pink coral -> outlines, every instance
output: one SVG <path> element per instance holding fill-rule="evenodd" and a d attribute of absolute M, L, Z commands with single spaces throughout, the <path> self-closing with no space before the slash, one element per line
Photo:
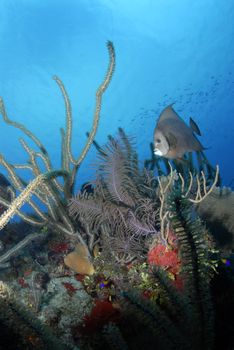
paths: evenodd
<path fill-rule="evenodd" d="M 177 289 L 177 290 L 182 291 L 184 286 L 182 277 L 180 276 L 179 271 L 180 273 L 181 262 L 178 253 L 178 249 L 174 247 L 175 248 L 171 248 L 166 246 L 162 244 L 159 244 L 155 246 L 148 252 L 148 261 L 149 265 L 155 265 L 167 270 L 172 281 L 172 282 Z"/>
<path fill-rule="evenodd" d="M 158 244 L 151 249 L 148 254 L 148 262 L 150 265 L 154 265 L 159 266 L 166 269 L 170 272 L 174 274 L 177 274 L 180 268 L 180 260 L 178 256 L 178 249 L 172 249 L 162 244 Z"/>

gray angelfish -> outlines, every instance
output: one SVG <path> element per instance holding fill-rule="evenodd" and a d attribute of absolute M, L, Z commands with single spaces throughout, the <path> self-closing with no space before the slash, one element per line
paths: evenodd
<path fill-rule="evenodd" d="M 190 117 L 190 126 L 187 125 L 178 115 L 174 110 L 170 104 L 161 113 L 154 131 L 154 151 L 155 155 L 161 156 L 170 159 L 181 159 L 186 152 L 199 151 L 205 150 L 200 141 L 195 137 L 194 133 L 201 135 L 200 131 L 198 127 L 194 121 Z"/>

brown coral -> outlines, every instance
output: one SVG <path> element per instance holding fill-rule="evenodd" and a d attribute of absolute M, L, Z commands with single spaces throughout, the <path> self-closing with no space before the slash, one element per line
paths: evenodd
<path fill-rule="evenodd" d="M 68 254 L 64 259 L 64 261 L 65 265 L 77 273 L 82 274 L 92 275 L 94 272 L 94 268 L 92 263 L 90 260 L 89 256 L 88 251 L 85 245 L 83 245 L 80 243 L 81 244 L 77 244 L 75 250 Z"/>
<path fill-rule="evenodd" d="M 201 202 L 197 207 L 198 213 L 206 223 L 212 233 L 216 239 L 219 245 L 220 249 L 226 252 L 231 252 L 234 248 L 234 192 L 229 189 L 224 187 L 221 190 L 219 187 L 215 187 L 210 195 Z"/>

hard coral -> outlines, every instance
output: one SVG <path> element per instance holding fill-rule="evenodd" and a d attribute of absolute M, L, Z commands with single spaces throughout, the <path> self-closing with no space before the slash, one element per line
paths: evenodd
<path fill-rule="evenodd" d="M 94 272 L 94 268 L 92 263 L 90 260 L 87 248 L 82 244 L 77 244 L 75 250 L 70 253 L 64 258 L 64 262 L 66 266 L 74 271 L 79 274 L 83 274 L 92 275 Z"/>

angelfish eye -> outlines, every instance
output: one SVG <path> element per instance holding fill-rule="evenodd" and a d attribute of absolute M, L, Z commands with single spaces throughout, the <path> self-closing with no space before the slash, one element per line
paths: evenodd
<path fill-rule="evenodd" d="M 157 144 L 158 143 L 161 143 L 161 140 L 160 139 L 156 139 Z"/>

